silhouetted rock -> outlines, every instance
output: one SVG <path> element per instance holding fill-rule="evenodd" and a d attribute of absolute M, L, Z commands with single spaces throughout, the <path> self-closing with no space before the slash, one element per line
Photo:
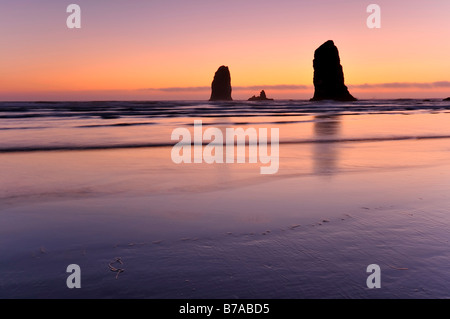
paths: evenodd
<path fill-rule="evenodd" d="M 315 93 L 311 101 L 329 100 L 346 101 L 357 101 L 349 92 L 344 83 L 344 78 L 343 69 L 340 63 L 339 51 L 332 40 L 329 40 L 319 47 L 315 52 L 313 64 L 314 68 L 314 79 Z"/>
<path fill-rule="evenodd" d="M 229 70 L 227 66 L 221 66 L 215 74 L 214 79 L 212 83 L 212 91 L 210 101 L 232 101 L 231 92 L 232 94 L 231 79 Z"/>
<path fill-rule="evenodd" d="M 450 97 L 449 97 L 445 99 L 443 100 L 445 101 L 450 101 Z"/>
<path fill-rule="evenodd" d="M 267 98 L 266 94 L 264 90 L 263 89 L 260 93 L 259 97 L 255 96 L 252 97 L 247 100 L 249 101 L 273 101 L 273 99 L 271 99 Z"/>

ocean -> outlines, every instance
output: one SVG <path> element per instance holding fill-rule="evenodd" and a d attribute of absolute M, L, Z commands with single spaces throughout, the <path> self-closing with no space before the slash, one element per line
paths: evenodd
<path fill-rule="evenodd" d="M 89 149 L 124 148 L 162 146 L 169 146 L 175 144 L 171 139 L 171 129 L 178 127 L 192 126 L 195 119 L 202 119 L 205 125 L 240 127 L 256 126 L 281 127 L 296 125 L 301 129 L 296 133 L 281 134 L 281 143 L 294 142 L 316 142 L 324 139 L 302 131 L 302 124 L 327 122 L 328 117 L 354 117 L 366 115 L 411 115 L 427 113 L 432 114 L 447 114 L 450 110 L 450 103 L 439 100 L 426 100 L 401 99 L 397 100 L 365 100 L 348 103 L 298 101 L 252 102 L 243 101 L 225 102 L 185 101 L 150 101 L 122 102 L 118 101 L 100 102 L 0 102 L 0 152 L 39 151 Z M 393 128 L 388 132 L 380 122 L 378 129 L 373 129 L 351 135 L 329 136 L 334 141 L 377 139 L 393 139 L 449 137 L 450 130 L 426 132 L 420 129 L 406 132 L 402 129 Z"/>
<path fill-rule="evenodd" d="M 241 299 L 378 298 L 448 298 L 450 252 L 448 248 L 450 236 L 450 103 L 439 100 L 402 99 L 398 100 L 363 100 L 351 103 L 295 101 L 247 102 L 161 101 L 49 102 L 0 102 L 0 274 L 0 298 L 113 298 L 186 299 L 218 298 Z M 193 133 L 195 120 L 202 120 L 204 130 L 213 127 L 223 130 L 229 128 L 279 128 L 279 169 L 275 175 L 261 175 L 259 163 L 173 163 L 171 152 L 176 142 L 171 137 L 174 129 L 185 128 Z M 81 267 L 81 289 L 71 289 L 66 285 L 68 265 Z M 369 289 L 367 267 L 374 264 L 381 267 L 381 289 Z"/>

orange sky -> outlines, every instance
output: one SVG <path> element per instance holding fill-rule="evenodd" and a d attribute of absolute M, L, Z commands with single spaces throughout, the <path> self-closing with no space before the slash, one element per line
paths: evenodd
<path fill-rule="evenodd" d="M 220 65 L 230 66 L 234 99 L 245 99 L 263 89 L 273 98 L 310 98 L 313 94 L 312 81 L 313 73 L 312 62 L 314 50 L 327 40 L 332 39 L 339 48 L 347 84 L 354 96 L 362 98 L 419 97 L 445 97 L 450 95 L 450 41 L 450 0 L 420 1 L 375 1 L 382 9 L 382 29 L 368 29 L 366 25 L 368 2 L 358 0 L 338 1 L 326 0 L 230 1 L 218 3 L 204 0 L 182 1 L 178 0 L 150 1 L 99 0 L 59 1 L 5 0 L 1 2 L 0 19 L 0 37 L 3 43 L 0 58 L 0 100 L 68 99 L 73 100 L 106 99 L 207 99 L 213 75 Z M 75 1 L 82 8 L 82 28 L 69 30 L 66 26 L 66 6 Z M 280 89 L 280 85 L 295 85 L 290 89 Z"/>

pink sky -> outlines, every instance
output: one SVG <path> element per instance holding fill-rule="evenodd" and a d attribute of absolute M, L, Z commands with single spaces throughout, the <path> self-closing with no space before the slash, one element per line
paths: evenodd
<path fill-rule="evenodd" d="M 368 2 L 358 0 L 338 1 L 325 0 L 307 1 L 296 0 L 262 1 L 199 1 L 89 0 L 59 1 L 5 0 L 1 2 L 0 19 L 0 37 L 3 43 L 0 58 L 0 100 L 185 99 L 207 99 L 213 75 L 220 65 L 228 65 L 232 74 L 233 99 L 245 99 L 264 88 L 271 98 L 310 98 L 313 94 L 312 80 L 313 74 L 312 62 L 315 48 L 331 38 L 339 48 L 347 84 L 354 96 L 361 98 L 450 97 L 450 41 L 450 0 L 420 1 L 373 1 L 381 7 L 382 29 L 369 29 L 366 25 Z M 69 30 L 66 25 L 66 7 L 71 3 L 77 3 L 82 8 L 82 28 Z"/>

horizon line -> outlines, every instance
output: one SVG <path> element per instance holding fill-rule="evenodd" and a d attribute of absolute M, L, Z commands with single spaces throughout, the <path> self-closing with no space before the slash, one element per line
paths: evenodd
<path fill-rule="evenodd" d="M 375 89 L 384 88 L 393 89 L 416 88 L 423 89 L 446 88 L 450 88 L 450 81 L 436 81 L 432 82 L 395 82 L 352 84 L 346 84 L 349 88 L 358 89 Z M 237 91 L 248 90 L 258 90 L 263 89 L 265 90 L 270 89 L 278 91 L 291 90 L 307 90 L 314 89 L 314 85 L 290 84 L 279 84 L 277 85 L 261 85 L 239 86 L 232 86 L 232 89 Z M 196 86 L 192 87 L 173 87 L 151 88 L 145 88 L 137 89 L 137 91 L 149 91 L 172 92 L 202 92 L 205 90 L 210 90 L 212 86 Z"/>
<path fill-rule="evenodd" d="M 48 90 L 9 91 L 0 91 L 0 95 L 5 94 L 31 94 L 54 93 L 100 92 L 106 93 L 109 92 L 154 92 L 177 93 L 191 93 L 209 91 L 211 90 L 211 86 L 188 86 L 184 87 L 180 86 L 176 86 L 172 87 L 159 87 L 120 89 L 78 89 L 72 90 L 68 89 L 54 90 Z M 435 81 L 431 82 L 394 82 L 374 83 L 352 84 L 346 84 L 347 87 L 351 89 L 365 90 L 376 89 L 418 89 L 425 90 L 429 89 L 450 88 L 450 81 Z M 264 90 L 287 91 L 299 91 L 314 90 L 314 85 L 296 84 L 276 84 L 268 85 L 263 84 L 259 85 L 255 85 L 241 86 L 243 85 L 232 86 L 233 91 Z"/>

